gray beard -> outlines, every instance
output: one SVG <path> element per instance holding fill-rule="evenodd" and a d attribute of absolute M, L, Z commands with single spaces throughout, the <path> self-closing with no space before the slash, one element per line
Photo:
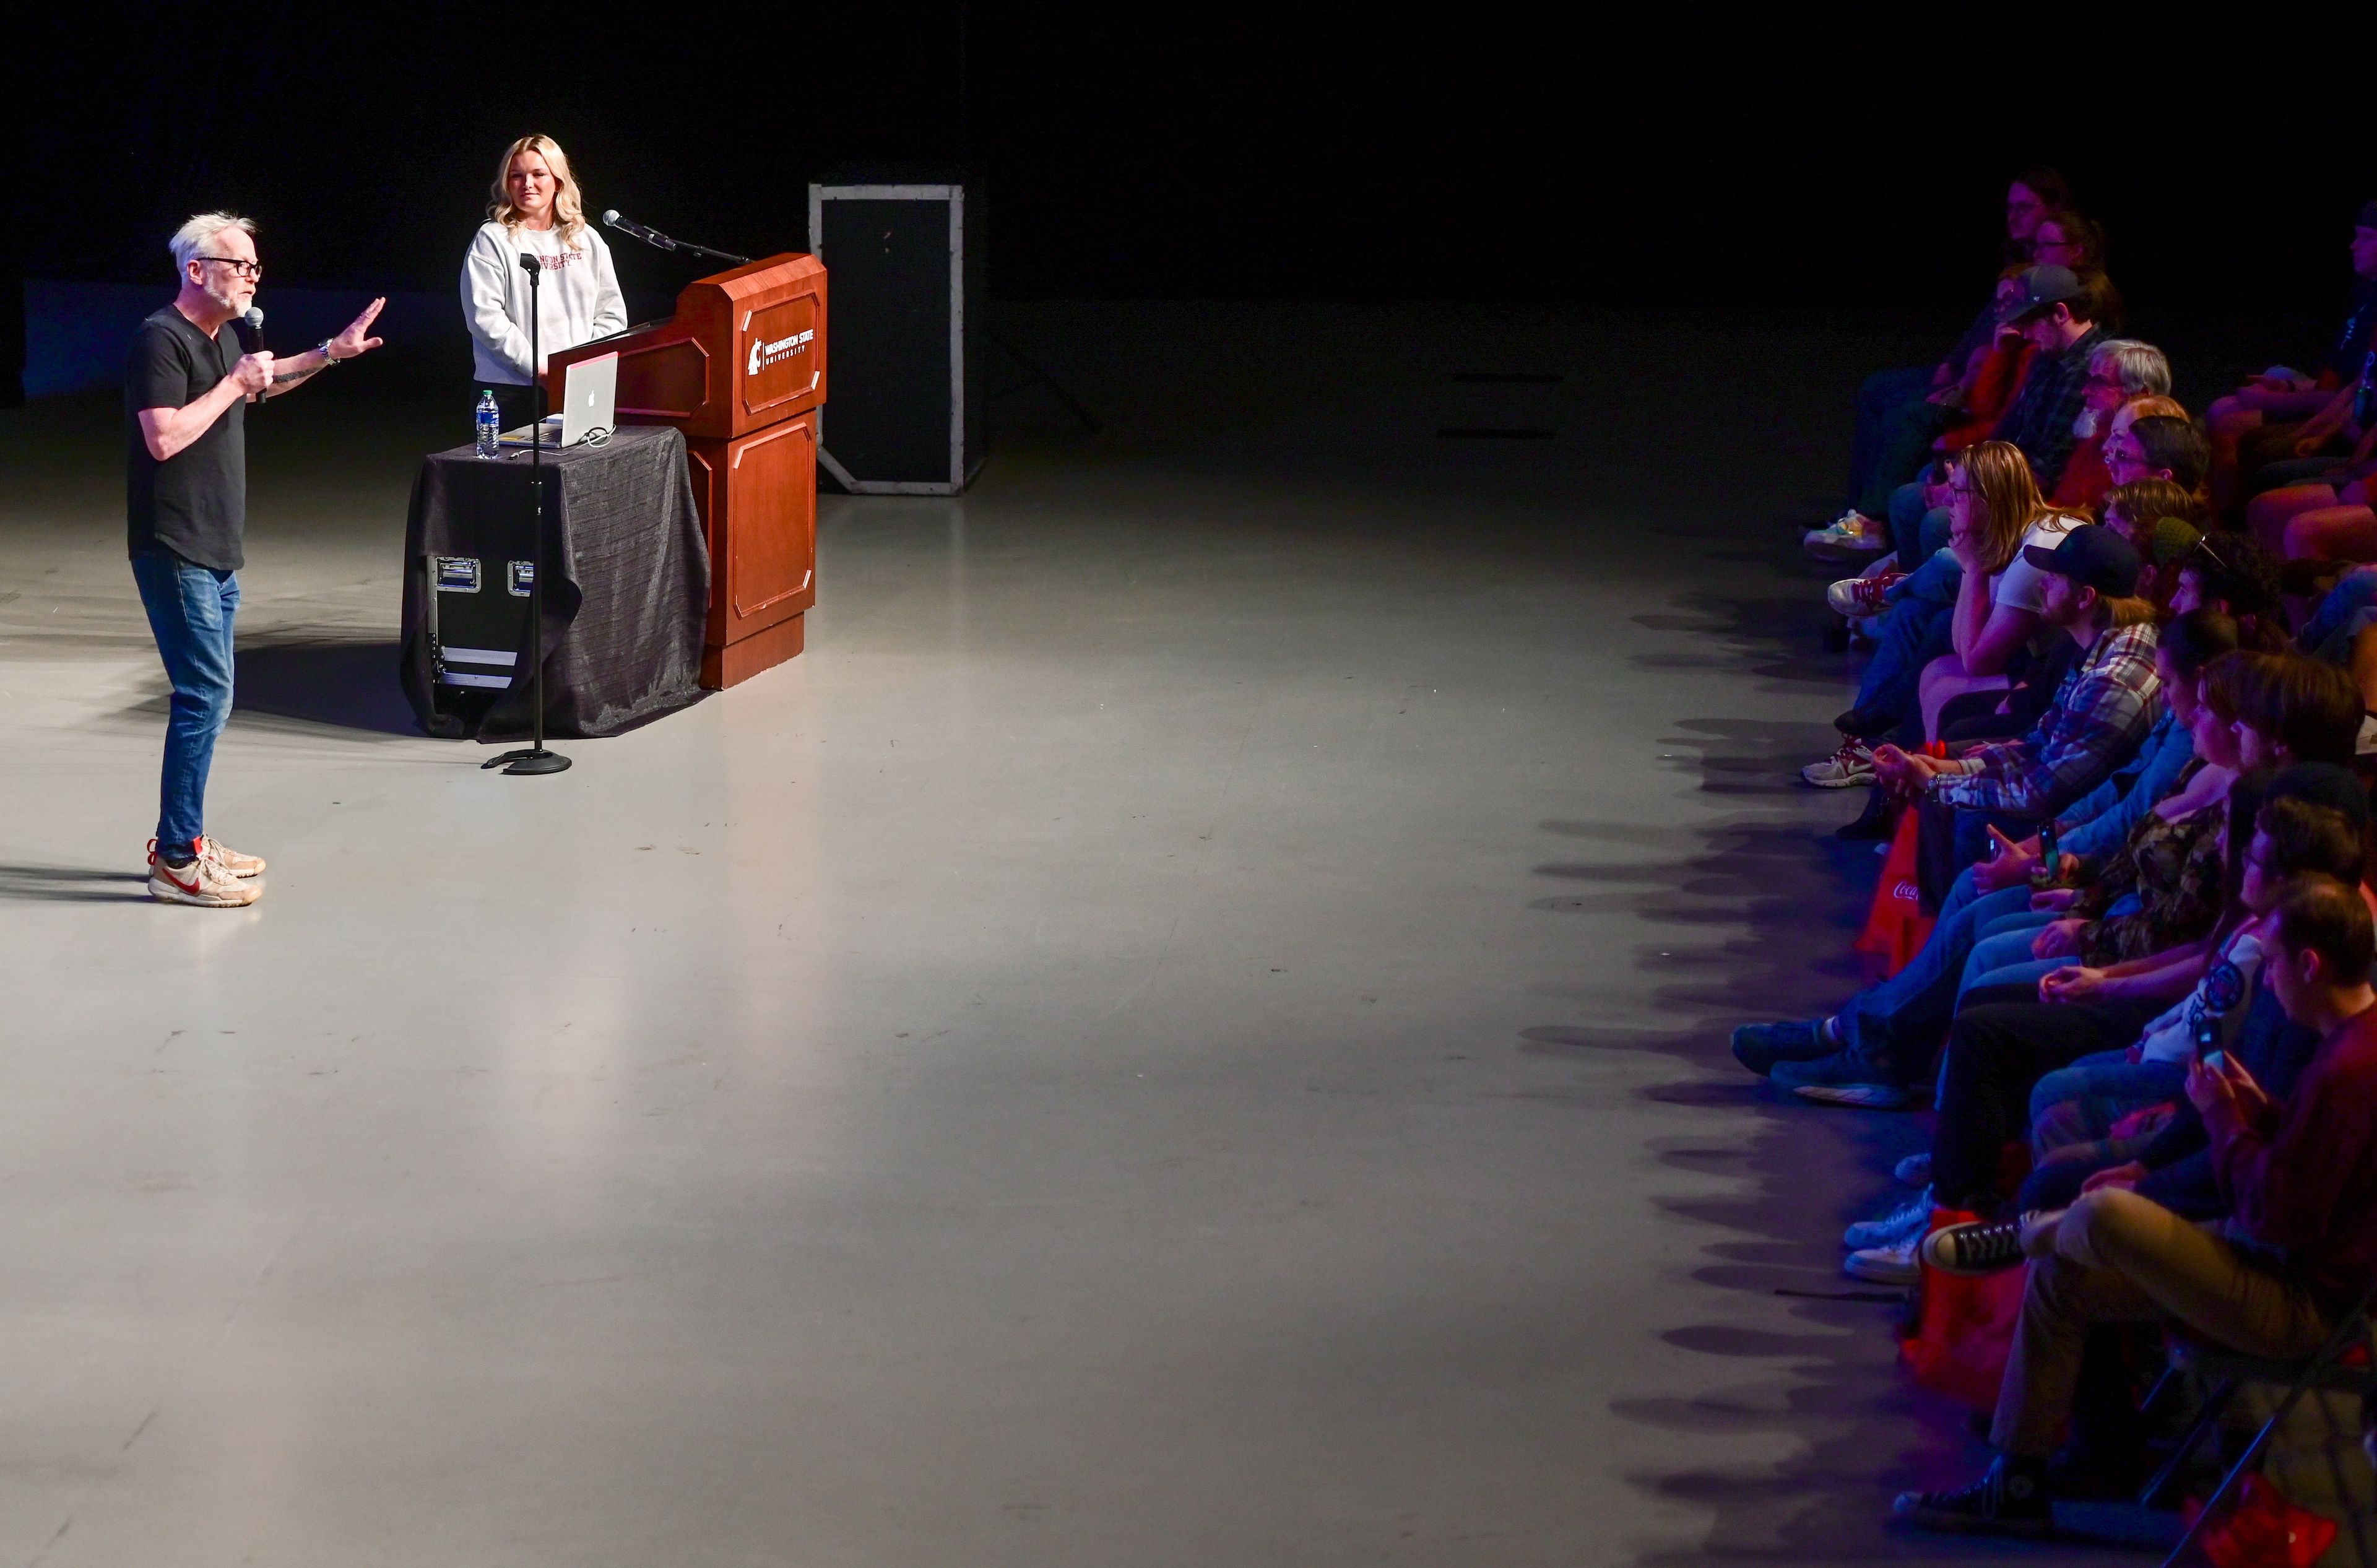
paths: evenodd
<path fill-rule="evenodd" d="M 2093 409 L 2084 407 L 2074 420 L 2072 427 L 2072 433 L 2076 437 L 2084 440 L 2093 437 L 2098 429 L 2100 419 L 2098 412 Z"/>
<path fill-rule="evenodd" d="M 210 302 L 231 316 L 236 317 L 244 314 L 244 308 L 227 293 L 219 292 L 214 287 L 202 285 L 202 289 Z"/>

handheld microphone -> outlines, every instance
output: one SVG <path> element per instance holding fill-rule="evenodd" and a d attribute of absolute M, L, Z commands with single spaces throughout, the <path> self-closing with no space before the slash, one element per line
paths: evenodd
<path fill-rule="evenodd" d="M 533 253 L 523 251 L 517 257 L 518 264 L 523 271 L 534 277 L 541 277 L 543 267 L 540 257 Z"/>
<path fill-rule="evenodd" d="M 235 321 L 235 329 L 244 353 L 251 354 L 260 352 L 260 337 L 265 313 L 258 307 L 252 305 Z M 251 400 L 256 407 L 261 408 L 269 393 L 269 389 L 267 393 L 255 395 Z"/>

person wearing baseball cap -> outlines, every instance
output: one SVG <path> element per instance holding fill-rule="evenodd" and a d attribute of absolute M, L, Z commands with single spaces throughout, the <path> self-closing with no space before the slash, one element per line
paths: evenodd
<path fill-rule="evenodd" d="M 2017 293 L 2004 316 L 2005 329 L 2020 331 L 2038 351 L 2020 391 L 1995 430 L 1995 438 L 2014 444 L 2032 463 L 2041 493 L 2053 494 L 2077 439 L 2073 427 L 2085 401 L 2087 363 L 2106 336 L 2099 324 L 2109 293 L 2101 274 L 2054 265 L 2027 268 L 2016 280 Z"/>
<path fill-rule="evenodd" d="M 1954 760 L 1911 755 L 1888 745 L 1875 749 L 1874 761 L 1879 781 L 1914 798 L 1965 808 L 1973 820 L 1958 823 L 1959 860 L 1978 857 L 1989 818 L 2041 821 L 2102 782 L 2135 748 L 2158 714 L 2160 692 L 2154 664 L 2156 643 L 2152 606 L 2134 596 L 2143 564 L 2135 548 L 2109 528 L 2091 523 L 2066 532 L 2054 545 L 2025 545 L 2023 558 L 2043 574 L 2042 622 L 2065 631 L 2084 651 L 2036 729 L 2017 740 L 1986 743 Z"/>

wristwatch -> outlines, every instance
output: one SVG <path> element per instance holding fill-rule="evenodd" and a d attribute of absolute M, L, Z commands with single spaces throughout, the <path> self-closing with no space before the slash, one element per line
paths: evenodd
<path fill-rule="evenodd" d="M 317 351 L 321 353 L 326 366 L 339 362 L 331 352 L 331 344 L 335 339 L 327 339 L 317 345 Z"/>

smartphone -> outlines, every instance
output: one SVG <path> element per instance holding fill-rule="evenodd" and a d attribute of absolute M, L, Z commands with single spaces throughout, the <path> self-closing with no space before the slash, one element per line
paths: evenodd
<path fill-rule="evenodd" d="M 2225 1051 L 2215 1050 L 2202 1057 L 2203 1065 L 2209 1071 L 2225 1072 L 2227 1064 Z"/>

